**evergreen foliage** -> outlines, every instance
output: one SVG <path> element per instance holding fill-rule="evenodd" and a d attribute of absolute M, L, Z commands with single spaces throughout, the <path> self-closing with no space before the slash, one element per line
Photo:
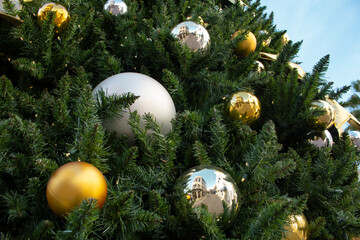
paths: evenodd
<path fill-rule="evenodd" d="M 308 239 L 349 239 L 360 234 L 360 193 L 358 172 L 359 156 L 345 133 L 332 146 L 319 149 L 308 143 L 309 134 L 313 133 L 312 123 L 315 117 L 310 107 L 313 100 L 329 98 L 338 99 L 349 87 L 334 90 L 324 78 L 329 62 L 329 55 L 323 57 L 301 81 L 296 70 L 289 70 L 288 63 L 294 59 L 301 46 L 301 42 L 290 42 L 283 46 L 281 38 L 285 31 L 277 29 L 273 22 L 273 14 L 267 15 L 260 1 L 244 1 L 247 5 L 221 0 L 155 0 L 125 0 L 129 10 L 126 14 L 115 16 L 104 10 L 105 0 L 59 0 L 70 12 L 71 20 L 65 32 L 56 33 L 52 21 L 54 13 L 39 26 L 36 14 L 45 1 L 22 2 L 23 8 L 17 12 L 9 0 L 4 0 L 5 8 L 8 14 L 19 16 L 25 22 L 16 28 L 0 18 L 0 239 L 257 239 L 283 239 L 286 233 L 285 228 L 290 224 L 289 216 L 303 213 L 309 222 Z M 177 113 L 171 134 L 163 135 L 155 118 L 150 113 L 140 117 L 136 112 L 131 114 L 129 123 L 136 139 L 134 145 L 129 145 L 127 137 L 117 137 L 103 128 L 102 119 L 117 118 L 139 97 L 129 93 L 119 96 L 108 96 L 102 91 L 95 97 L 91 91 L 104 79 L 120 72 L 138 72 L 148 75 L 160 82 L 170 94 L 176 106 Z M 222 168 L 232 176 L 240 190 L 240 202 L 238 215 L 229 227 L 219 226 L 203 206 L 194 210 L 185 199 L 176 199 L 174 186 L 179 176 L 188 169 L 198 165 L 210 165 Z M 46 184 L 57 167 L 72 161 L 84 161 L 96 166 L 105 176 L 108 186 L 108 195 L 103 209 L 96 209 L 95 200 L 85 201 L 64 218 L 56 216 L 48 206 L 46 198 Z M 251 126 L 230 119 L 224 110 L 227 97 L 239 90 L 255 93 L 261 104 L 261 119 Z M 193 52 L 179 43 L 170 33 L 172 28 L 189 17 L 196 23 L 202 18 L 211 37 L 211 48 L 203 52 Z M 257 49 L 246 58 L 236 57 L 233 49 L 238 40 L 244 39 L 244 33 L 231 40 L 232 34 L 239 30 L 252 31 L 258 40 Z M 255 61 L 259 59 L 260 52 L 279 54 L 277 60 L 265 62 L 266 71 L 257 74 Z M 347 106 L 359 106 L 359 97 L 352 97 Z M 269 37 L 273 39 L 267 47 L 260 43 Z M 140 123 L 141 117 L 145 123 L 143 127 Z M 357 92 L 360 85 L 356 81 Z"/>

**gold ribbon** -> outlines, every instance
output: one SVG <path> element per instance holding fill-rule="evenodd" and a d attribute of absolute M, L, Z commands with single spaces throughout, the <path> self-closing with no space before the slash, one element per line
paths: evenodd
<path fill-rule="evenodd" d="M 324 100 L 329 103 L 334 109 L 335 113 L 335 121 L 334 125 L 338 131 L 340 135 L 344 132 L 342 126 L 347 122 L 353 127 L 357 130 L 360 130 L 360 123 L 348 110 L 343 107 L 337 102 L 335 100 L 329 99 L 328 98 Z"/>
<path fill-rule="evenodd" d="M 305 71 L 301 68 L 301 66 L 297 64 L 292 62 L 288 62 L 288 68 L 291 70 L 296 69 L 298 73 L 298 77 L 301 79 L 306 75 Z M 260 52 L 260 58 L 266 60 L 273 61 L 277 60 L 278 56 L 278 54 L 273 54 L 262 52 Z"/>

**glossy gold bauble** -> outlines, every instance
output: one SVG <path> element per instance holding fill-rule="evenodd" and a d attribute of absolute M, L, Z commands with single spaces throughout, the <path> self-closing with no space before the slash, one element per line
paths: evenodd
<path fill-rule="evenodd" d="M 85 199 L 97 199 L 97 207 L 100 208 L 104 205 L 107 195 L 107 183 L 102 173 L 97 168 L 90 164 L 85 162 L 71 162 L 62 166 L 53 173 L 47 185 L 46 194 L 48 203 L 52 211 L 59 216 L 63 216 L 69 213 Z"/>
<path fill-rule="evenodd" d="M 226 107 L 226 109 L 232 119 L 242 121 L 242 122 L 247 124 L 251 124 L 255 121 L 260 117 L 260 103 L 256 96 L 248 92 L 242 91 L 233 94 L 229 99 L 229 101 Z"/>
<path fill-rule="evenodd" d="M 290 216 L 290 226 L 285 227 L 285 228 L 287 231 L 286 235 L 284 239 L 285 240 L 306 240 L 308 236 L 307 235 L 308 222 L 303 214 L 300 215 Z"/>
<path fill-rule="evenodd" d="M 58 33 L 64 31 L 67 27 L 70 20 L 70 16 L 66 8 L 59 4 L 55 3 L 47 3 L 40 8 L 38 12 L 38 21 L 39 25 L 42 25 L 43 21 L 45 21 L 49 12 L 54 12 L 55 16 L 53 22 L 55 26 L 57 34 Z"/>
<path fill-rule="evenodd" d="M 334 124 L 335 120 L 335 112 L 333 108 L 330 104 L 325 101 L 321 100 L 316 100 L 312 102 L 312 110 L 313 108 L 316 112 L 319 111 L 323 112 L 323 114 L 316 117 L 315 124 L 314 122 L 315 128 L 322 128 L 324 125 L 326 130 L 327 129 L 328 129 Z"/>
<path fill-rule="evenodd" d="M 245 36 L 245 39 L 238 42 L 235 48 L 235 54 L 241 57 L 245 57 L 248 56 L 251 52 L 255 51 L 257 44 L 256 38 L 252 32 L 248 32 Z M 244 31 L 238 31 L 233 34 L 232 39 L 236 37 L 239 34 L 243 32 Z"/>
<path fill-rule="evenodd" d="M 195 213 L 200 207 L 204 206 L 211 215 L 218 223 L 221 226 L 225 228 L 231 225 L 239 210 L 239 202 L 240 196 L 239 191 L 235 182 L 230 175 L 220 168 L 212 166 L 198 166 L 190 169 L 182 174 L 177 181 L 175 185 L 175 195 L 178 200 L 185 198 L 192 206 Z"/>

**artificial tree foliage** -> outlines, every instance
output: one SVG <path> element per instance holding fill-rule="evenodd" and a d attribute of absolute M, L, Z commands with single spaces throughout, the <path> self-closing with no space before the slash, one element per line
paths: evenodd
<path fill-rule="evenodd" d="M 0 18 L 0 239 L 283 239 L 290 221 L 289 216 L 303 213 L 309 222 L 308 239 L 348 239 L 360 235 L 360 193 L 358 172 L 359 156 L 346 134 L 338 138 L 332 147 L 317 148 L 309 143 L 309 135 L 314 131 L 312 123 L 316 116 L 311 109 L 311 102 L 328 96 L 337 100 L 349 88 L 335 89 L 324 79 L 330 57 L 325 55 L 304 78 L 299 79 L 296 70 L 289 70 L 288 62 L 293 61 L 301 46 L 301 42 L 282 43 L 282 36 L 287 30 L 277 29 L 272 14 L 268 15 L 260 1 L 240 1 L 199 0 L 124 0 L 128 7 L 127 13 L 115 16 L 104 9 L 105 0 L 60 0 L 72 17 L 65 31 L 57 33 L 52 23 L 53 14 L 39 26 L 36 12 L 47 1 L 22 2 L 22 10 L 15 11 L 10 1 L 4 0 L 8 14 L 18 15 L 24 22 L 18 27 Z M 132 114 L 129 122 L 136 139 L 134 144 L 129 144 L 126 136 L 117 137 L 102 127 L 102 119 L 117 118 L 139 97 L 131 93 L 120 96 L 94 96 L 91 90 L 106 78 L 121 72 L 139 72 L 154 78 L 166 88 L 175 103 L 177 113 L 171 134 L 163 135 L 154 116 Z M 237 216 L 228 228 L 220 227 L 206 211 L 194 212 L 189 203 L 176 200 L 174 190 L 175 181 L 188 169 L 201 164 L 220 167 L 230 174 L 239 188 L 240 202 Z M 84 201 L 64 218 L 55 215 L 46 203 L 46 185 L 54 171 L 62 165 L 72 161 L 84 161 L 93 164 L 104 174 L 108 185 L 108 195 L 103 209 L 96 209 L 96 200 Z M 261 102 L 261 118 L 251 126 L 230 119 L 225 110 L 228 96 L 237 91 L 247 91 L 256 95 Z M 199 15 L 210 35 L 211 45 L 207 51 L 193 52 L 181 44 L 170 33 L 173 27 L 189 18 L 200 24 Z M 234 47 L 247 31 L 253 32 L 258 42 L 256 50 L 243 59 L 235 55 Z M 260 52 L 279 54 L 276 61 L 264 61 L 265 70 L 258 74 L 255 60 L 261 60 Z M 237 30 L 243 30 L 242 36 L 230 39 Z M 260 43 L 268 37 L 272 39 L 268 47 Z M 145 127 L 139 123 L 143 116 Z"/>

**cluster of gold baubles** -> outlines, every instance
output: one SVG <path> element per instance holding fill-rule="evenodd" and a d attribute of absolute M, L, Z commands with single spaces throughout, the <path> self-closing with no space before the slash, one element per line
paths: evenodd
<path fill-rule="evenodd" d="M 76 207 L 80 205 L 83 200 L 96 200 L 97 207 L 101 209 L 104 204 L 107 196 L 107 183 L 102 173 L 94 166 L 85 162 L 71 162 L 63 165 L 54 172 L 47 185 L 46 195 L 49 206 L 54 213 L 62 217 L 71 212 Z"/>

